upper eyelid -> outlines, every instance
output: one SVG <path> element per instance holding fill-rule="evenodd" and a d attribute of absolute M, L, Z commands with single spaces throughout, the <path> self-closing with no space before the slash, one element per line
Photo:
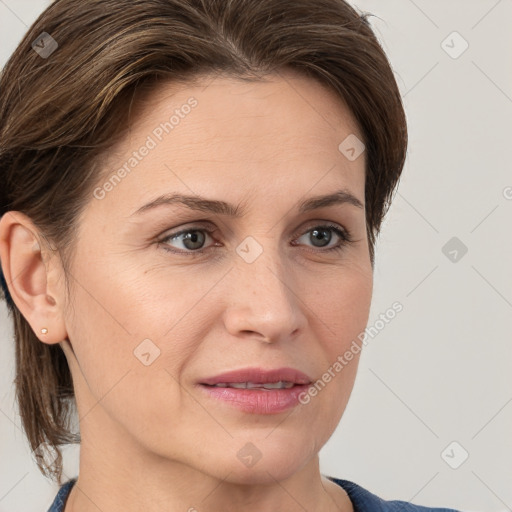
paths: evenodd
<path fill-rule="evenodd" d="M 204 230 L 210 233 L 217 232 L 219 228 L 209 221 L 192 221 L 189 223 L 185 223 L 183 226 L 164 231 L 161 237 L 166 238 L 174 236 L 178 236 L 184 232 L 191 231 L 197 231 Z M 342 232 L 349 233 L 348 229 L 338 222 L 327 220 L 309 220 L 300 228 L 296 228 L 300 230 L 300 236 L 314 227 L 324 226 L 331 224 L 341 230 Z M 293 233 L 297 235 L 299 234 L 296 229 Z"/>

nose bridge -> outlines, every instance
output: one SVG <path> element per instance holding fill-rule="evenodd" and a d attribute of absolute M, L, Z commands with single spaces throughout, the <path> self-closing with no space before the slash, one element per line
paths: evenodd
<path fill-rule="evenodd" d="M 234 308 L 237 312 L 235 316 L 237 320 L 232 326 L 236 324 L 236 330 L 251 330 L 272 339 L 291 334 L 301 326 L 302 313 L 300 309 L 300 303 L 293 291 L 293 285 L 290 281 L 291 274 L 287 270 L 278 246 L 272 243 L 272 236 L 260 241 L 248 236 L 236 249 L 234 276 L 235 284 L 232 288 Z"/>
<path fill-rule="evenodd" d="M 289 301 L 289 290 L 286 285 L 287 278 L 286 271 L 279 249 L 272 241 L 272 237 L 268 237 L 265 241 L 258 241 L 254 238 L 249 236 L 238 246 L 236 250 L 238 257 L 236 264 L 236 271 L 244 286 L 251 290 L 251 295 L 271 297 L 275 300 L 283 301 L 281 300 Z"/>

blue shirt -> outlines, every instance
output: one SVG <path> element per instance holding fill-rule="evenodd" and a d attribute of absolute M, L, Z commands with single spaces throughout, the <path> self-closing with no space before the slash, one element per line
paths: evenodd
<path fill-rule="evenodd" d="M 345 490 L 351 500 L 355 512 L 457 512 L 456 510 L 447 508 L 433 508 L 415 505 L 402 501 L 395 500 L 391 501 L 384 500 L 355 483 L 347 480 L 331 477 L 327 477 Z M 61 486 L 48 512 L 63 512 L 67 498 L 77 478 L 70 480 Z"/>

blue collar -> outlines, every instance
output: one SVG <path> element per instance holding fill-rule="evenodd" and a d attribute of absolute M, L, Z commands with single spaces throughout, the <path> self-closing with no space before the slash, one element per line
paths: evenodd
<path fill-rule="evenodd" d="M 344 489 L 347 493 L 352 503 L 355 512 L 457 512 L 456 510 L 445 508 L 432 508 L 416 505 L 403 501 L 385 501 L 352 481 L 326 476 L 332 481 Z M 47 512 L 63 512 L 70 492 L 77 479 L 75 478 L 68 481 L 61 486 L 52 504 Z"/>

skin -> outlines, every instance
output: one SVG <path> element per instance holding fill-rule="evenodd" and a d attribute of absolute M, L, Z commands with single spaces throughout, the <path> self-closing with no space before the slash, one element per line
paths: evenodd
<path fill-rule="evenodd" d="M 195 384 L 202 378 L 249 366 L 298 368 L 317 381 L 350 346 L 367 324 L 374 280 L 365 228 L 365 210 L 345 202 L 301 214 L 296 207 L 301 200 L 345 188 L 364 204 L 365 154 L 351 162 L 337 148 L 350 133 L 363 138 L 346 104 L 314 80 L 285 71 L 253 84 L 220 76 L 196 86 L 164 84 L 146 99 L 127 136 L 111 151 L 105 168 L 110 177 L 165 119 L 193 96 L 199 103 L 103 200 L 92 197 L 77 226 L 77 247 L 67 276 L 56 252 L 48 252 L 38 229 L 21 212 L 9 212 L 0 219 L 0 257 L 13 300 L 43 343 L 62 345 L 74 380 L 82 437 L 79 478 L 68 499 L 65 512 L 163 510 L 200 511 L 353 511 L 346 492 L 320 474 L 318 453 L 336 428 L 347 405 L 356 375 L 359 353 L 309 402 L 278 414 L 260 415 L 246 413 L 204 396 Z M 244 206 L 246 212 L 242 219 L 190 210 L 181 205 L 162 206 L 138 216 L 132 213 L 163 192 L 195 194 Z M 350 231 L 354 242 L 337 251 L 325 252 L 343 240 L 332 230 L 330 243 L 316 244 L 311 230 L 328 222 Z M 184 228 L 198 228 L 213 227 L 214 233 L 204 233 L 203 254 L 194 254 L 182 237 L 157 241 Z M 249 264 L 235 250 L 247 236 L 254 237 L 264 252 Z M 161 354 L 147 367 L 133 353 L 147 337 L 159 348 Z M 259 461 L 249 468 L 236 455 L 250 441 L 262 455 Z M 71 299 L 66 296 L 65 279 L 71 284 Z M 164 251 L 164 244 L 177 253 Z"/>

